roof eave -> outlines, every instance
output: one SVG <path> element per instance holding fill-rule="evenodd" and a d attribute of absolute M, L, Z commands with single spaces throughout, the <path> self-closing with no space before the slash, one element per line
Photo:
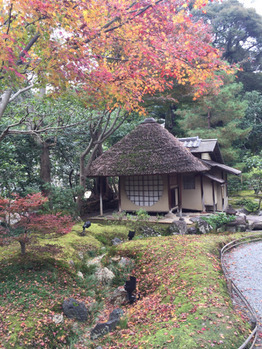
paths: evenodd
<path fill-rule="evenodd" d="M 217 167 L 222 169 L 231 174 L 237 175 L 237 176 L 241 175 L 242 172 L 241 171 L 234 168 L 226 165 L 224 164 L 218 163 L 214 161 L 210 160 L 202 160 L 202 162 L 210 166 L 211 167 Z"/>

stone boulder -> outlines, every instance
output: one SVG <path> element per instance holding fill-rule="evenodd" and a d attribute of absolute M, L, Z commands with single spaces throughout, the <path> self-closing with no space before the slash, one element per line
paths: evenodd
<path fill-rule="evenodd" d="M 194 234 L 198 234 L 198 231 L 196 227 L 192 226 L 193 227 L 189 227 L 186 233 L 187 234 L 193 235 Z"/>
<path fill-rule="evenodd" d="M 226 214 L 229 215 L 236 215 L 237 213 L 237 211 L 230 205 L 229 204 L 225 211 Z"/>
<path fill-rule="evenodd" d="M 241 214 L 243 215 L 239 215 L 235 217 L 235 223 L 236 221 L 238 225 L 244 225 L 246 224 L 247 226 L 248 222 L 245 214 Z"/>
<path fill-rule="evenodd" d="M 253 222 L 252 221 L 251 227 L 250 225 L 251 230 L 257 230 L 255 231 L 262 230 L 262 221 L 257 220 Z"/>
<path fill-rule="evenodd" d="M 125 291 L 124 286 L 121 286 L 114 290 L 114 291 L 110 298 L 110 303 L 116 305 L 114 306 L 118 305 L 118 306 L 126 303 L 128 299 L 128 295 L 126 289 Z"/>
<path fill-rule="evenodd" d="M 91 331 L 90 335 L 90 339 L 92 340 L 96 340 L 96 339 L 109 333 L 109 327 L 107 323 L 98 323 Z"/>
<path fill-rule="evenodd" d="M 101 255 L 92 259 L 88 261 L 87 261 L 86 265 L 87 263 L 87 266 L 94 266 L 101 267 L 101 262 L 102 258 L 106 255 L 104 254 Z"/>
<path fill-rule="evenodd" d="M 140 228 L 141 232 L 144 237 L 151 237 L 160 236 L 162 235 L 151 227 L 147 226 L 145 226 Z"/>
<path fill-rule="evenodd" d="M 84 303 L 78 301 L 72 298 L 69 298 L 63 302 L 62 307 L 64 314 L 69 318 L 73 318 L 80 321 L 87 321 L 88 315 L 88 311 Z"/>
<path fill-rule="evenodd" d="M 95 276 L 99 282 L 105 285 L 108 284 L 110 284 L 112 280 L 115 276 L 113 272 L 106 267 L 102 268 L 100 268 L 95 272 Z"/>
<path fill-rule="evenodd" d="M 111 261 L 114 262 L 119 262 L 121 258 L 121 256 L 117 255 L 112 257 L 111 256 Z"/>
<path fill-rule="evenodd" d="M 225 226 L 225 230 L 233 233 L 236 232 L 244 232 L 246 231 L 248 227 L 248 223 L 246 219 L 246 217 L 243 213 L 243 215 L 240 215 L 236 216 L 234 221 L 230 222 L 228 222 Z"/>
<path fill-rule="evenodd" d="M 60 324 L 64 322 L 64 319 L 63 314 L 55 314 L 52 319 L 55 324 Z"/>
<path fill-rule="evenodd" d="M 201 217 L 199 216 L 195 216 L 197 217 L 192 217 L 188 219 L 193 223 L 195 223 L 199 221 L 200 219 L 201 221 Z"/>
<path fill-rule="evenodd" d="M 98 323 L 91 331 L 90 336 L 91 340 L 94 340 L 100 337 L 105 335 L 110 332 L 114 331 L 124 313 L 122 309 L 118 308 L 112 311 L 109 316 L 109 320 L 105 323 Z"/>
<path fill-rule="evenodd" d="M 69 260 L 69 264 L 71 267 L 75 267 L 75 264 L 73 260 Z"/>
<path fill-rule="evenodd" d="M 241 218 L 245 220 L 246 223 L 247 221 L 247 214 L 243 212 L 238 211 L 237 213 L 237 217 L 243 217 Z"/>
<path fill-rule="evenodd" d="M 204 220 L 200 219 L 196 222 L 196 228 L 198 233 L 201 234 L 207 234 L 211 232 L 212 232 L 213 228 L 209 223 Z"/>
<path fill-rule="evenodd" d="M 77 274 L 77 276 L 81 278 L 82 279 L 84 279 L 84 276 L 82 272 L 80 271 L 78 271 Z"/>
<path fill-rule="evenodd" d="M 118 320 L 123 316 L 124 312 L 121 308 L 117 308 L 115 309 L 110 313 L 109 318 L 110 321 L 118 319 Z"/>
<path fill-rule="evenodd" d="M 132 266 L 134 263 L 135 262 L 131 259 L 127 257 L 121 257 L 121 258 L 118 263 L 120 267 L 124 268 L 125 267 Z"/>
<path fill-rule="evenodd" d="M 170 233 L 175 235 L 176 234 L 182 235 L 187 233 L 187 225 L 184 219 L 180 219 L 182 220 L 174 221 L 173 221 L 169 227 L 169 231 Z"/>
<path fill-rule="evenodd" d="M 83 260 L 84 258 L 84 253 L 81 251 L 78 252 L 79 259 Z"/>
<path fill-rule="evenodd" d="M 244 207 L 237 210 L 239 211 L 237 211 L 238 213 L 236 214 L 240 215 L 241 214 L 248 215 L 249 213 L 248 209 L 247 211 Z"/>
<path fill-rule="evenodd" d="M 122 242 L 122 240 L 116 237 L 110 241 L 113 243 L 111 244 L 115 246 L 121 244 Z"/>

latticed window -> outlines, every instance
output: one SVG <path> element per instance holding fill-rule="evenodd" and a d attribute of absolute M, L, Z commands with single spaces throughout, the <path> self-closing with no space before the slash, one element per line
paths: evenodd
<path fill-rule="evenodd" d="M 125 184 L 125 190 L 128 197 L 131 202 L 138 206 L 153 206 L 157 202 L 158 202 L 161 197 L 163 193 L 163 181 L 161 175 L 147 175 L 145 176 L 134 176 L 126 177 Z"/>
<path fill-rule="evenodd" d="M 195 175 L 184 175 L 183 178 L 183 188 L 186 189 L 195 189 Z"/>

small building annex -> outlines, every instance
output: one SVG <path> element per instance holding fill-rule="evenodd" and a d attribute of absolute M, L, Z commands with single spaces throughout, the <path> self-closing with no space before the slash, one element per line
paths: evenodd
<path fill-rule="evenodd" d="M 182 215 L 182 210 L 198 211 L 217 210 L 222 211 L 228 204 L 227 191 L 227 173 L 240 174 L 241 172 L 223 164 L 222 157 L 216 140 L 201 140 L 197 137 L 178 139 L 170 133 L 152 118 L 148 118 L 141 123 L 136 128 L 94 161 L 89 172 L 88 177 L 119 177 L 119 210 L 132 211 L 143 209 L 149 212 L 169 212 L 177 209 Z M 100 210 L 102 215 L 102 192 L 101 194 Z"/>

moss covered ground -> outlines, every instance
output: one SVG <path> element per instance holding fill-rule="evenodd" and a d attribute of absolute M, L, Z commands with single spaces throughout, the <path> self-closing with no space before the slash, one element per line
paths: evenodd
<path fill-rule="evenodd" d="M 243 190 L 234 193 L 230 195 L 229 200 L 229 205 L 230 203 L 233 207 L 238 208 L 242 206 L 245 206 L 245 202 L 242 200 L 246 200 L 251 202 L 255 204 L 258 204 L 259 200 L 259 198 L 254 192 L 254 190 Z"/>
<path fill-rule="evenodd" d="M 174 236 L 139 239 L 128 242 L 127 237 L 128 230 L 126 226 L 93 224 L 87 231 L 86 236 L 79 236 L 83 224 L 77 224 L 68 235 L 50 239 L 40 239 L 29 246 L 27 254 L 21 258 L 19 244 L 14 243 L 5 247 L 0 247 L 0 328 L 1 348 L 95 348 L 100 345 L 104 348 L 175 348 L 179 349 L 208 348 L 237 348 L 249 334 L 249 325 L 233 308 L 226 287 L 226 283 L 220 267 L 219 250 L 223 244 L 242 235 Z M 97 284 L 91 270 L 86 267 L 86 261 L 93 256 L 108 252 L 111 255 L 127 256 L 135 259 L 135 267 L 131 274 L 137 277 L 140 299 L 132 305 L 124 305 L 125 316 L 120 325 L 115 331 L 93 343 L 89 338 L 90 329 L 105 309 L 110 288 L 105 288 Z M 52 319 L 53 315 L 61 313 L 63 300 L 69 296 L 85 303 L 87 307 L 93 304 L 93 310 L 86 323 L 76 323 L 72 320 L 65 318 L 62 324 L 56 325 Z M 109 247 L 115 236 L 127 241 L 116 248 Z M 84 273 L 84 279 L 79 278 L 75 273 L 80 270 Z M 123 275 L 122 285 L 127 275 Z M 121 283 L 120 274 L 117 281 Z M 112 291 L 116 285 L 111 286 Z"/>

